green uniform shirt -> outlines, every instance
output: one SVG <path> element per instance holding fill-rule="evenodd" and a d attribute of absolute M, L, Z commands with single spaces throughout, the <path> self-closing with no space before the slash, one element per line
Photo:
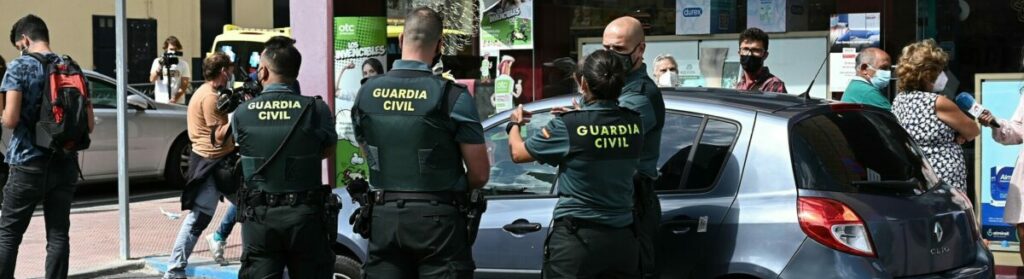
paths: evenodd
<path fill-rule="evenodd" d="M 572 152 L 570 133 L 580 133 L 580 131 L 570 131 L 562 116 L 553 119 L 539 132 L 533 134 L 525 143 L 526 150 L 540 163 L 558 166 L 561 172 L 557 181 L 559 198 L 554 211 L 554 219 L 570 216 L 615 227 L 625 227 L 633 222 L 632 208 L 633 204 L 633 182 L 632 177 L 636 170 L 638 150 L 630 158 L 608 159 L 615 150 L 606 142 L 601 143 L 607 153 L 597 152 L 584 153 Z M 582 106 L 581 111 L 604 110 L 622 110 L 613 102 L 595 102 Z M 638 142 L 627 142 L 628 145 L 638 145 L 642 148 L 642 132 L 640 123 L 634 123 L 633 127 L 628 125 L 626 134 L 635 135 Z M 588 159 L 587 157 L 604 157 L 604 160 Z M 635 122 L 640 120 L 634 116 Z"/>
<path fill-rule="evenodd" d="M 244 175 L 250 187 L 270 192 L 284 192 L 314 189 L 320 186 L 322 153 L 324 148 L 336 144 L 338 136 L 334 128 L 335 123 L 331 109 L 323 101 L 306 97 L 301 97 L 289 86 L 283 83 L 275 83 L 266 86 L 262 94 L 241 104 L 232 115 L 231 125 L 232 135 L 239 147 Z M 281 145 L 295 121 L 299 121 L 287 143 Z M 253 172 L 266 162 L 266 168 L 257 177 Z M 305 105 L 313 101 L 307 115 L 303 117 Z M 280 145 L 282 149 L 276 157 L 270 158 Z"/>
<path fill-rule="evenodd" d="M 646 66 L 642 65 L 639 69 L 630 72 L 626 79 L 626 83 L 619 98 L 619 105 L 639 113 L 643 121 L 644 139 L 643 150 L 639 162 L 638 172 L 653 179 L 659 177 L 658 163 L 662 130 L 664 125 L 665 109 L 663 98 L 659 89 L 646 72 Z"/>
<path fill-rule="evenodd" d="M 892 104 L 875 86 L 859 78 L 854 78 L 847 87 L 841 99 L 842 102 L 864 104 L 873 106 L 891 111 Z"/>

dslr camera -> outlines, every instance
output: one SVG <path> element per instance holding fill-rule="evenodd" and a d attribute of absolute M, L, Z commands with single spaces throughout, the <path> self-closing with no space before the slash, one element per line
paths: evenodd
<path fill-rule="evenodd" d="M 233 112 L 242 102 L 259 96 L 263 90 L 262 85 L 258 82 L 248 78 L 242 85 L 233 89 L 223 88 L 218 91 L 217 110 L 225 114 Z"/>

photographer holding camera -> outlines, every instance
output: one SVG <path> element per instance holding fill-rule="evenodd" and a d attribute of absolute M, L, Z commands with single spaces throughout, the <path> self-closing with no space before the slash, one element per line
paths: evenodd
<path fill-rule="evenodd" d="M 165 40 L 163 48 L 165 52 L 155 59 L 151 67 L 150 81 L 154 83 L 154 99 L 158 102 L 184 104 L 185 96 L 191 76 L 189 65 L 182 56 L 182 47 L 180 41 L 174 36 L 170 36 Z"/>

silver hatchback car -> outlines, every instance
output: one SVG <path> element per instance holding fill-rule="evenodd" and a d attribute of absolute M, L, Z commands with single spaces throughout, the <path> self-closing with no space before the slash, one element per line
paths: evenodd
<path fill-rule="evenodd" d="M 783 94 L 741 92 L 718 89 L 691 88 L 687 89 L 663 89 L 667 109 L 659 162 L 661 177 L 655 182 L 663 211 L 657 252 L 661 278 L 992 278 L 994 270 L 992 254 L 982 242 L 968 197 L 938 179 L 916 145 L 888 112 L 858 105 L 835 103 Z M 485 188 L 491 200 L 473 249 L 477 278 L 539 278 L 543 259 L 543 245 L 550 223 L 555 200 L 557 168 L 539 164 L 513 164 L 510 159 L 504 127 L 508 112 L 484 121 L 485 135 L 492 162 L 491 180 Z M 366 240 L 351 233 L 351 228 L 342 219 L 337 254 L 350 264 L 365 259 Z M 553 107 L 570 105 L 568 96 L 525 105 L 535 115 L 527 133 L 539 130 L 552 116 L 546 112 Z M 347 206 L 340 218 L 347 218 L 355 206 Z"/>

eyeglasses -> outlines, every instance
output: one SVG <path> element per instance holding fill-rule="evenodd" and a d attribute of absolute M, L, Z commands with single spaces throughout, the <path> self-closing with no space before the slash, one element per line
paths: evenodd
<path fill-rule="evenodd" d="M 743 47 L 745 48 L 740 48 L 739 54 L 742 55 L 755 55 L 759 56 L 763 55 L 766 51 L 765 49 L 761 48 L 753 48 Z"/>

